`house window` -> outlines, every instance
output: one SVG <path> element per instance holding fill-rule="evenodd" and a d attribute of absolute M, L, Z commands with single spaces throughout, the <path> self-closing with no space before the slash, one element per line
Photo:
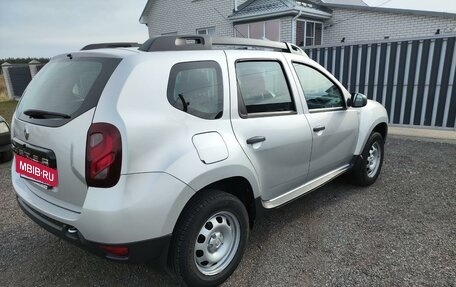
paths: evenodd
<path fill-rule="evenodd" d="M 210 27 L 206 28 L 202 28 L 196 29 L 196 33 L 199 35 L 206 35 L 215 36 L 215 27 Z"/>
<path fill-rule="evenodd" d="M 243 24 L 239 25 L 236 25 L 234 26 L 235 30 L 235 37 L 245 38 L 249 38 L 249 24 Z"/>
<path fill-rule="evenodd" d="M 268 21 L 257 22 L 251 23 L 234 25 L 235 33 L 236 37 L 244 38 L 261 39 L 266 39 L 274 41 L 280 41 L 280 20 L 270 20 Z"/>
<path fill-rule="evenodd" d="M 322 44 L 322 23 L 310 21 L 297 20 L 296 25 L 296 44 L 299 46 L 313 46 Z"/>

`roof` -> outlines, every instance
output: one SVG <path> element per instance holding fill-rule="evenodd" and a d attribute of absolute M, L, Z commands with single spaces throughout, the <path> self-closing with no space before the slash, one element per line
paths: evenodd
<path fill-rule="evenodd" d="M 140 24 L 147 24 L 147 17 L 146 17 L 152 5 L 152 2 L 155 0 L 148 0 L 143 10 L 139 19 Z"/>
<path fill-rule="evenodd" d="M 249 0 L 238 7 L 237 11 L 230 15 L 228 19 L 235 21 L 239 21 L 270 17 L 289 15 L 297 15 L 299 14 L 322 19 L 329 19 L 332 15 L 332 10 L 311 1 L 301 0 L 296 1 L 290 0 Z"/>

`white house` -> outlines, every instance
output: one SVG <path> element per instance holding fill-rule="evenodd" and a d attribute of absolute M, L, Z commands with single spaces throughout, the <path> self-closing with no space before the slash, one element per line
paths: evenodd
<path fill-rule="evenodd" d="M 436 34 L 456 34 L 456 14 L 450 13 L 397 9 L 367 6 L 362 0 L 247 0 L 148 0 L 140 19 L 140 23 L 147 25 L 150 36 L 172 34 L 208 34 L 220 36 L 231 36 L 253 38 L 266 38 L 272 40 L 287 41 L 303 46 L 335 45 L 341 42 L 352 43 L 390 39 L 390 40 L 432 36 Z"/>

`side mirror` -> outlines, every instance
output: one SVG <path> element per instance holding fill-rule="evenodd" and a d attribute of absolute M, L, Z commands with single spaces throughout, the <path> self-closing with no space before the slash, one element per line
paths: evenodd
<path fill-rule="evenodd" d="M 364 94 L 358 93 L 354 93 L 351 97 L 347 102 L 347 105 L 352 107 L 357 108 L 363 107 L 367 105 L 367 98 Z"/>

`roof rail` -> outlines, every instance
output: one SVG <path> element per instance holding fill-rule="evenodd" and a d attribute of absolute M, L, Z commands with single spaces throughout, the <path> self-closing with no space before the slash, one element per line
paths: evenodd
<path fill-rule="evenodd" d="M 115 42 L 113 43 L 102 43 L 90 44 L 85 46 L 80 50 L 90 50 L 106 48 L 122 48 L 135 47 L 139 47 L 142 45 L 141 44 L 133 42 Z"/>
<path fill-rule="evenodd" d="M 305 55 L 305 53 L 297 46 L 289 43 L 264 40 L 242 38 L 224 37 L 211 37 L 207 35 L 168 35 L 164 36 L 160 36 L 151 38 L 141 45 L 138 50 L 149 52 L 156 51 L 170 51 L 193 50 L 210 50 L 214 48 L 214 46 L 235 46 L 246 47 L 265 48 L 277 50 L 284 52 Z"/>

